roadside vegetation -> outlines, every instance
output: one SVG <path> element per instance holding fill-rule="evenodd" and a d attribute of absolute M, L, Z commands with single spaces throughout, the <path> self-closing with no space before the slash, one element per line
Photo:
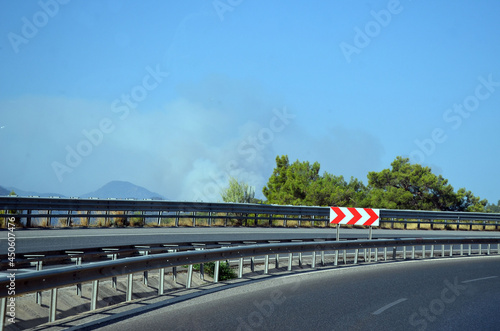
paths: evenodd
<path fill-rule="evenodd" d="M 320 175 L 320 165 L 317 161 L 311 165 L 308 161 L 289 163 L 288 155 L 276 157 L 276 166 L 263 191 L 267 203 L 289 205 L 324 206 L 353 207 L 364 207 L 390 209 L 456 211 L 480 212 L 493 211 L 494 207 L 486 208 L 487 200 L 482 200 L 463 187 L 456 191 L 441 175 L 435 175 L 429 167 L 424 167 L 419 164 L 411 164 L 408 158 L 398 157 L 391 163 L 391 168 L 385 169 L 379 172 L 369 172 L 367 176 L 368 181 L 367 185 L 352 176 L 348 181 L 342 176 L 338 176 L 325 172 Z"/>
<path fill-rule="evenodd" d="M 230 266 L 228 261 L 223 262 L 222 260 L 219 264 L 219 271 L 218 280 L 221 281 L 232 279 L 236 278 L 236 274 L 235 270 L 231 267 Z M 204 272 L 209 276 L 213 278 L 214 277 L 215 269 L 215 262 L 207 262 L 209 263 L 204 263 Z M 200 264 L 194 264 L 193 266 L 193 270 L 196 271 L 200 271 Z"/>

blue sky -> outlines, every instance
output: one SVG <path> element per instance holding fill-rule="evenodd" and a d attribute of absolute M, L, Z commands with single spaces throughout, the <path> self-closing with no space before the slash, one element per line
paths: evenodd
<path fill-rule="evenodd" d="M 259 197 L 274 167 L 276 155 L 287 154 L 291 160 L 319 162 L 323 171 L 366 181 L 367 172 L 386 169 L 397 156 L 410 157 L 413 162 L 430 166 L 434 173 L 447 177 L 456 190 L 463 187 L 493 203 L 500 199 L 498 170 L 500 142 L 500 41 L 499 1 L 260 1 L 216 0 L 162 1 L 70 0 L 12 1 L 0 1 L 0 154 L 0 185 L 75 196 L 92 191 L 112 180 L 126 180 L 145 187 L 170 199 L 216 201 L 230 174 L 255 186 Z"/>

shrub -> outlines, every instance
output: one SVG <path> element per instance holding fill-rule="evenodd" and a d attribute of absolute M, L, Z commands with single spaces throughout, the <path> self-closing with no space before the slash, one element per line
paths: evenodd
<path fill-rule="evenodd" d="M 141 227 L 145 225 L 145 221 L 144 217 L 131 217 L 130 219 L 129 217 L 130 226 L 136 227 Z M 137 215 L 141 215 L 141 213 L 140 212 L 136 212 L 133 214 Z"/>
<path fill-rule="evenodd" d="M 224 281 L 222 280 L 227 280 L 231 279 L 236 278 L 236 272 L 232 269 L 227 261 L 225 262 L 220 262 L 219 267 L 219 280 Z M 215 262 L 208 262 L 204 264 L 204 270 L 209 277 L 214 277 L 215 266 Z M 194 270 L 199 271 L 200 269 L 200 264 L 196 264 L 192 266 Z"/>
<path fill-rule="evenodd" d="M 16 216 L 17 212 L 16 210 L 12 210 L 8 211 L 0 210 L 0 215 L 4 215 L 6 216 L 0 217 L 0 227 L 9 227 L 7 226 L 8 220 L 9 218 L 14 217 L 15 219 L 14 223 L 16 228 L 21 228 L 23 227 L 23 223 L 21 221 L 20 217 Z"/>
<path fill-rule="evenodd" d="M 129 220 L 125 217 L 115 217 L 110 220 L 110 226 L 119 227 L 124 227 L 129 226 Z M 125 212 L 121 211 L 110 211 L 111 215 L 125 215 Z"/>

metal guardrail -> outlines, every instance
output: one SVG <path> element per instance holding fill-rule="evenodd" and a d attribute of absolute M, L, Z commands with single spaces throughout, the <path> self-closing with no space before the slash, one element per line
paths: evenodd
<path fill-rule="evenodd" d="M 15 258 L 15 262 L 16 268 L 27 268 L 36 266 L 38 271 L 42 266 L 53 265 L 60 265 L 86 262 L 85 263 L 100 261 L 111 258 L 113 259 L 163 253 L 170 252 L 174 249 L 178 252 L 183 251 L 194 250 L 199 248 L 210 249 L 233 246 L 239 246 L 251 244 L 266 244 L 272 242 L 291 242 L 295 240 L 291 239 L 284 239 L 274 240 L 268 239 L 268 240 L 216 241 L 206 241 L 202 240 L 195 242 L 157 243 L 151 243 L 143 245 L 129 245 L 83 248 L 79 248 L 68 250 L 57 250 L 39 251 L 24 253 L 16 253 Z M 9 269 L 10 262 L 8 254 L 0 254 L 0 271 Z M 325 237 L 317 237 L 313 239 L 301 239 L 301 241 L 335 240 L 335 238 Z"/>
<path fill-rule="evenodd" d="M 329 222 L 329 208 L 313 206 L 291 206 L 256 204 L 230 203 L 186 202 L 151 200 L 84 199 L 72 198 L 44 198 L 8 196 L 9 197 L 0 197 L 0 209 L 7 213 L 11 210 L 18 211 L 14 216 L 25 219 L 28 227 L 31 223 L 31 219 L 45 217 L 50 220 L 54 218 L 64 218 L 68 219 L 77 218 L 100 218 L 111 219 L 140 217 L 146 219 L 157 219 L 158 226 L 163 218 L 176 218 L 176 227 L 180 218 L 193 219 L 193 226 L 196 226 L 196 219 L 204 219 L 208 221 L 208 225 L 212 226 L 212 221 L 217 219 L 260 220 L 267 220 L 271 226 L 273 220 L 283 220 L 286 227 L 286 221 L 294 221 Z M 380 215 L 381 221 L 391 223 L 418 223 L 425 219 L 425 223 L 436 221 L 452 221 L 445 224 L 464 224 L 468 225 L 477 224 L 471 222 L 480 222 L 484 225 L 494 225 L 496 229 L 500 224 L 500 214 L 488 213 L 435 211 L 398 210 L 380 209 Z M 114 215 L 110 212 L 123 212 L 123 214 Z M 137 211 L 141 214 L 133 214 Z"/>
<path fill-rule="evenodd" d="M 56 318 L 58 288 L 89 282 L 93 285 L 91 301 L 91 310 L 96 309 L 99 280 L 127 275 L 127 289 L 126 300 L 131 302 L 133 290 L 133 274 L 153 270 L 159 270 L 159 277 L 158 296 L 164 293 L 163 285 L 165 274 L 165 268 L 188 265 L 187 289 L 191 286 L 193 264 L 215 262 L 215 269 L 214 282 L 218 282 L 218 269 L 220 260 L 240 259 L 238 277 L 242 278 L 243 259 L 261 256 L 265 256 L 264 269 L 266 275 L 269 271 L 269 256 L 276 254 L 276 259 L 282 254 L 288 254 L 288 270 L 292 270 L 293 254 L 308 252 L 312 253 L 311 268 L 316 268 L 316 252 L 334 251 L 334 257 L 333 266 L 337 266 L 340 256 L 340 252 L 343 251 L 343 262 L 347 263 L 347 251 L 354 250 L 353 263 L 358 264 L 359 250 L 365 250 L 365 262 L 372 261 L 377 262 L 380 257 L 379 249 L 383 248 L 383 259 L 387 260 L 387 249 L 392 248 L 393 259 L 397 259 L 397 247 L 403 247 L 403 259 L 407 258 L 407 247 L 412 247 L 412 258 L 416 258 L 416 247 L 422 247 L 420 258 L 435 257 L 435 245 L 441 245 L 441 257 L 454 256 L 454 245 L 460 245 L 459 255 L 472 255 L 472 245 L 479 245 L 479 254 L 485 253 L 490 254 L 494 253 L 491 245 L 496 244 L 496 254 L 500 254 L 499 250 L 500 238 L 457 238 L 425 239 L 385 239 L 366 241 L 304 242 L 295 242 L 252 245 L 205 250 L 169 253 L 107 261 L 84 265 L 59 268 L 15 275 L 13 280 L 12 275 L 3 277 L 0 281 L 0 331 L 4 328 L 5 317 L 8 312 L 8 304 L 13 296 L 9 289 L 14 281 L 15 296 L 47 290 L 51 290 L 51 297 L 49 313 L 49 322 L 53 322 Z M 445 255 L 445 245 L 449 246 L 449 254 Z M 366 256 L 366 249 L 370 249 L 368 260 Z M 427 254 L 426 246 L 430 246 L 430 254 Z M 464 245 L 468 245 L 468 251 L 464 251 Z M 484 252 L 482 245 L 487 245 Z M 373 256 L 371 249 L 376 249 Z"/>

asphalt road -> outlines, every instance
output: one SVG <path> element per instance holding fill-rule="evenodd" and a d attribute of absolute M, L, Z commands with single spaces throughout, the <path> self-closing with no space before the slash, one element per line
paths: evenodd
<path fill-rule="evenodd" d="M 125 319 L 115 323 L 92 329 L 99 330 L 323 330 L 500 330 L 500 256 L 490 256 L 373 264 L 282 276 L 229 289 L 196 298 Z"/>
<path fill-rule="evenodd" d="M 55 250 L 66 250 L 96 247 L 108 247 L 124 245 L 141 245 L 165 243 L 193 242 L 202 241 L 229 241 L 274 240 L 336 237 L 336 229 L 306 228 L 214 228 L 198 227 L 196 228 L 123 228 L 89 229 L 22 229 L 14 231 L 16 238 L 15 245 L 17 254 L 24 253 L 31 253 Z M 464 237 L 477 236 L 500 237 L 500 232 L 461 231 L 399 230 L 373 229 L 373 238 L 413 238 L 420 237 L 424 238 L 457 236 Z M 368 239 L 368 229 L 341 229 L 340 237 L 344 239 Z M 7 239 L 7 231 L 0 231 L 0 255 L 6 254 L 8 246 Z"/>

